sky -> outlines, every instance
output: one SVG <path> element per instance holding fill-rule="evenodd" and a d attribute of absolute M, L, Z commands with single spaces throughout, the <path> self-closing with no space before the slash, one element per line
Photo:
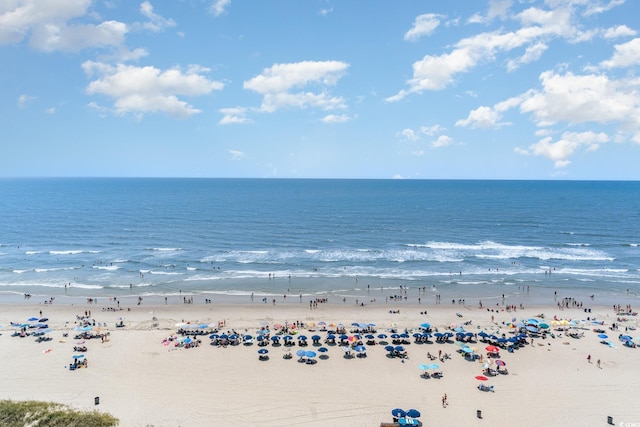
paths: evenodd
<path fill-rule="evenodd" d="M 227 0 L 1 0 L 0 15 L 0 177 L 214 177 L 291 178 L 640 180 L 640 0 L 451 0 L 447 1 Z"/>

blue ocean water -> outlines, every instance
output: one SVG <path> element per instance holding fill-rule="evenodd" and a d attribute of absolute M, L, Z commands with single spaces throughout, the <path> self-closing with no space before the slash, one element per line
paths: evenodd
<path fill-rule="evenodd" d="M 455 297 L 518 295 L 527 290 L 540 296 L 556 289 L 560 295 L 596 295 L 611 299 L 623 295 L 636 295 L 640 290 L 640 182 L 357 180 L 176 179 L 73 179 L 0 179 L 0 296 L 24 294 L 73 298 L 112 296 L 196 294 L 226 296 L 320 295 L 351 298 L 366 295 L 373 289 L 392 292 L 402 286 Z"/>

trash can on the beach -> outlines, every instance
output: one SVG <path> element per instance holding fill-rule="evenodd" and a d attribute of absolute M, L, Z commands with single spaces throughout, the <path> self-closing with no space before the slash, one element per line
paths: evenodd
<path fill-rule="evenodd" d="M 482 417 L 482 415 L 481 410 L 477 410 L 476 412 L 477 418 L 481 419 Z"/>
<path fill-rule="evenodd" d="M 99 397 L 95 397 L 94 400 L 95 405 L 98 405 L 100 403 L 100 399 Z"/>
<path fill-rule="evenodd" d="M 612 416 L 607 416 L 607 421 L 609 425 L 614 425 L 613 419 Z"/>

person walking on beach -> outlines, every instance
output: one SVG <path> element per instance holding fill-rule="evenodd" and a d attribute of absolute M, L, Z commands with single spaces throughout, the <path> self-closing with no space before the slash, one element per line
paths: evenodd
<path fill-rule="evenodd" d="M 591 363 L 591 357 L 590 353 L 587 357 L 588 364 L 589 363 Z"/>
<path fill-rule="evenodd" d="M 599 358 L 597 361 L 597 367 L 600 368 L 601 368 L 601 361 Z"/>

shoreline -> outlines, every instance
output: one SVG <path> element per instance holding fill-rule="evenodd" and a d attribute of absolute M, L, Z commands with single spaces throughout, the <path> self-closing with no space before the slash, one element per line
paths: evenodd
<path fill-rule="evenodd" d="M 610 305 L 593 305 L 589 314 L 578 308 L 559 309 L 551 304 L 526 306 L 511 312 L 469 305 L 392 303 L 360 306 L 330 302 L 318 304 L 317 310 L 298 302 L 276 303 L 153 304 L 145 298 L 140 306 L 126 306 L 120 311 L 102 310 L 102 304 L 36 304 L 0 304 L 0 352 L 3 383 L 0 398 L 18 400 L 30 399 L 61 402 L 79 409 L 107 411 L 119 419 L 122 426 L 206 426 L 239 423 L 261 426 L 300 425 L 373 426 L 392 421 L 392 408 L 418 409 L 424 426 L 469 425 L 511 425 L 515 418 L 523 427 L 543 425 L 604 425 L 609 415 L 617 422 L 640 422 L 640 408 L 634 403 L 640 389 L 637 379 L 640 375 L 640 349 L 622 347 L 616 336 L 627 333 L 640 340 L 640 317 L 627 315 L 621 323 Z M 220 331 L 255 334 L 263 327 L 275 328 L 276 324 L 301 322 L 306 325 L 298 334 L 325 336 L 318 323 L 343 323 L 351 336 L 352 322 L 376 323 L 377 334 L 416 329 L 425 321 L 440 331 L 451 330 L 454 324 L 476 334 L 483 331 L 510 336 L 509 322 L 543 315 L 555 337 L 538 338 L 513 352 L 499 352 L 510 374 L 491 377 L 486 383 L 495 387 L 495 392 L 480 392 L 475 377 L 483 373 L 482 363 L 463 358 L 455 341 L 416 343 L 412 337 L 406 346 L 407 359 L 390 358 L 382 342 L 366 347 L 367 357 L 346 358 L 340 346 L 325 345 L 327 358 L 310 365 L 298 362 L 298 343 L 291 350 L 294 359 L 284 359 L 283 346 L 267 345 L 269 360 L 258 360 L 258 344 L 222 347 L 209 345 L 208 327 L 198 348 L 185 348 L 166 343 L 182 323 L 222 325 Z M 78 340 L 73 339 L 74 329 L 87 310 L 99 326 L 96 331 L 109 333 L 109 341 L 86 340 L 88 367 L 71 373 L 68 368 Z M 31 338 L 11 337 L 11 323 L 39 315 L 41 309 L 51 329 L 49 342 L 37 343 Z M 586 321 L 575 325 L 582 338 L 570 338 L 551 324 L 553 317 Z M 423 379 L 419 364 L 437 363 L 444 377 Z M 602 345 L 594 329 L 606 330 L 614 347 Z M 441 353 L 452 355 L 451 359 L 431 361 L 426 356 Z M 471 344 L 487 361 L 484 341 Z M 118 319 L 124 319 L 125 328 L 115 328 Z M 523 408 L 536 417 L 521 417 Z M 448 394 L 448 406 L 440 402 L 444 394 Z M 603 324 L 594 325 L 586 320 L 595 318 Z M 609 330 L 615 322 L 621 325 L 617 331 Z M 306 349 L 317 351 L 318 347 L 310 344 Z M 100 397 L 100 404 L 95 406 L 94 397 Z"/>

